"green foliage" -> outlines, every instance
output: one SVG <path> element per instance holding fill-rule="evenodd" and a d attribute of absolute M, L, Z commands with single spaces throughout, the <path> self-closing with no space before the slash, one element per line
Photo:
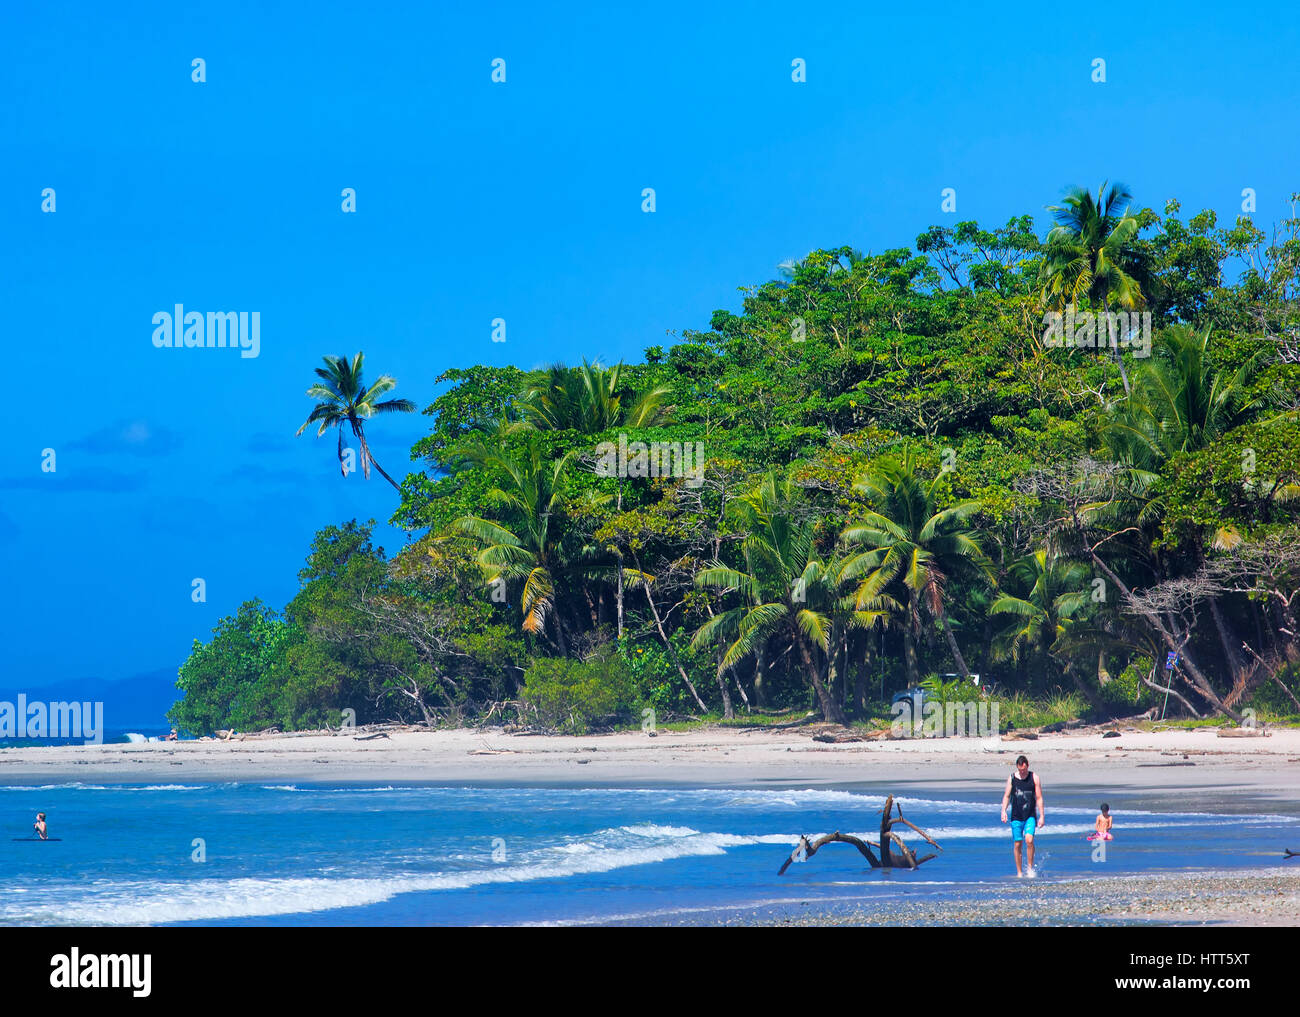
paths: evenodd
<path fill-rule="evenodd" d="M 1266 721 L 1286 721 L 1295 722 L 1300 711 L 1290 696 L 1300 697 L 1300 666 L 1293 665 L 1283 669 L 1279 676 L 1282 683 L 1290 690 L 1291 696 L 1274 682 L 1265 682 L 1254 692 L 1247 705 L 1256 711 L 1258 719 Z"/>
<path fill-rule="evenodd" d="M 1300 419 L 1290 416 L 1236 428 L 1205 449 L 1177 458 L 1156 490 L 1168 506 L 1164 521 L 1165 539 L 1174 542 L 1199 542 L 1215 536 L 1227 525 L 1241 531 L 1264 531 L 1289 524 L 1296 516 L 1296 505 L 1300 500 Z"/>
<path fill-rule="evenodd" d="M 670 655 L 660 643 L 648 639 L 624 640 L 619 649 L 638 699 L 653 708 L 662 718 L 670 714 L 698 714 L 698 707 L 682 681 L 676 662 L 683 664 L 697 689 L 709 695 L 710 661 L 692 649 L 688 635 L 679 629 L 671 637 L 674 652 Z"/>
<path fill-rule="evenodd" d="M 1160 698 L 1154 691 L 1141 680 L 1145 676 L 1150 675 L 1153 661 L 1147 657 L 1138 657 L 1127 665 L 1122 672 L 1103 686 L 1101 691 L 1103 699 L 1121 713 L 1135 714 L 1149 707 Z M 1164 680 L 1158 676 L 1157 680 Z"/>
<path fill-rule="evenodd" d="M 534 661 L 525 674 L 524 700 L 532 709 L 539 724 L 547 729 L 572 734 L 586 733 L 594 727 L 604 727 L 631 721 L 636 714 L 639 703 L 632 674 L 618 653 L 602 652 L 583 661 L 564 658 L 540 658 Z"/>
<path fill-rule="evenodd" d="M 393 521 L 424 534 L 391 561 L 355 521 L 317 533 L 299 591 L 281 615 L 250 601 L 185 661 L 174 719 L 190 730 L 336 723 L 345 708 L 359 719 L 437 723 L 545 712 L 547 725 L 572 730 L 632 717 L 629 704 L 648 703 L 664 714 L 783 709 L 817 708 L 833 719 L 881 711 L 873 696 L 914 684 L 924 672 L 972 671 L 1002 688 L 1016 726 L 1034 726 L 1081 713 L 1130 713 L 1155 697 L 1138 679 L 1174 643 L 1199 664 L 1202 706 L 1229 692 L 1238 666 L 1222 648 L 1248 643 L 1273 670 L 1295 656 L 1297 563 L 1291 552 L 1300 515 L 1299 366 L 1281 354 L 1300 332 L 1300 218 L 1266 231 L 1245 217 L 1222 229 L 1209 211 L 1180 220 L 1177 202 L 1142 209 L 1120 187 L 1068 191 L 1045 238 L 1026 215 L 989 230 L 972 221 L 929 228 L 908 248 L 816 250 L 742 292 L 741 307 L 715 311 L 706 325 L 646 351 L 646 363 L 540 369 L 477 366 L 445 372 L 438 385 Z M 1046 305 L 1149 308 L 1156 321 L 1151 358 L 1045 348 L 1042 329 Z M 360 359 L 327 358 L 311 423 L 359 429 L 392 379 L 364 388 Z M 690 477 L 597 472 L 601 442 L 701 444 L 704 468 Z M 1167 603 L 1163 613 L 1138 610 L 1117 584 Z M 1074 684 L 1052 702 L 1025 697 Z"/>
<path fill-rule="evenodd" d="M 235 615 L 221 619 L 209 644 L 195 641 L 190 656 L 181 667 L 177 687 L 184 695 L 169 711 L 168 720 L 183 731 L 203 735 L 227 726 L 242 730 L 259 729 L 282 721 L 285 696 L 281 667 L 285 655 L 303 639 L 300 631 L 258 600 L 244 602 Z"/>
<path fill-rule="evenodd" d="M 1009 726 L 1015 729 L 1033 728 L 1084 718 L 1089 704 L 1077 693 L 1066 693 L 1058 689 L 1055 693 L 1045 698 L 1032 698 L 1022 693 L 995 697 L 999 703 L 999 720 L 1004 730 Z"/>

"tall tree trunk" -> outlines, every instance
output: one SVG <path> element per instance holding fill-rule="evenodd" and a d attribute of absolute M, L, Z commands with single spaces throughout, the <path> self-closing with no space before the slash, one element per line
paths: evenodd
<path fill-rule="evenodd" d="M 847 717 L 852 704 L 849 677 L 849 667 L 847 650 L 848 636 L 847 629 L 840 632 L 838 656 L 839 660 L 837 677 L 839 692 L 839 698 L 842 714 Z"/>
<path fill-rule="evenodd" d="M 1247 663 L 1238 649 L 1243 644 L 1219 609 L 1218 597 L 1210 597 L 1210 611 L 1224 651 L 1225 659 L 1233 676 L 1233 687 L 1224 700 L 1226 706 L 1234 706 L 1245 698 L 1258 682 L 1249 682 L 1258 668 Z"/>
<path fill-rule="evenodd" d="M 616 612 L 617 616 L 617 637 L 621 642 L 624 632 L 624 572 L 621 552 L 618 557 L 617 570 L 617 590 L 616 594 L 617 602 Z"/>
<path fill-rule="evenodd" d="M 624 632 L 624 588 L 623 557 L 621 550 L 616 553 L 618 557 L 617 568 L 617 637 L 621 642 Z M 621 513 L 622 477 L 617 480 L 617 511 Z"/>
<path fill-rule="evenodd" d="M 845 715 L 845 708 L 840 669 L 839 649 L 834 633 L 828 643 L 826 654 L 827 661 L 825 681 L 828 695 L 837 706 L 842 717 Z"/>
<path fill-rule="evenodd" d="M 964 680 L 970 673 L 953 634 L 946 612 L 940 600 L 938 608 L 939 619 L 945 634 L 947 642 L 957 667 L 960 677 Z"/>
<path fill-rule="evenodd" d="M 1119 368 L 1124 389 L 1127 398 L 1131 393 L 1129 380 L 1123 361 L 1121 352 L 1118 346 L 1110 347 L 1109 310 L 1109 299 L 1108 294 L 1104 299 L 1104 315 L 1103 324 L 1106 334 L 1106 345 L 1111 348 L 1113 358 Z"/>
<path fill-rule="evenodd" d="M 871 648 L 871 640 L 869 632 L 864 641 L 864 649 L 863 659 L 855 672 L 854 685 L 854 707 L 856 715 L 860 718 L 867 716 L 869 692 L 867 684 L 872 664 L 873 652 Z"/>
<path fill-rule="evenodd" d="M 820 705 L 824 720 L 832 723 L 845 724 L 845 719 L 838 706 L 829 695 L 803 637 L 800 633 L 796 638 L 797 645 Z"/>
<path fill-rule="evenodd" d="M 707 709 L 679 659 L 666 633 L 660 616 L 649 589 L 649 583 L 644 580 L 645 573 L 638 558 L 634 556 L 634 562 L 638 571 L 642 576 L 641 584 L 662 642 L 668 654 L 702 713 L 707 713 Z"/>
<path fill-rule="evenodd" d="M 984 616 L 981 637 L 980 657 L 982 661 L 981 670 L 986 673 L 991 671 L 993 635 L 992 615 L 986 610 L 981 612 Z"/>
<path fill-rule="evenodd" d="M 729 669 L 747 713 L 751 710 L 749 698 L 745 691 L 741 682 L 737 670 L 734 668 Z"/>
<path fill-rule="evenodd" d="M 380 466 L 371 453 L 362 428 L 359 424 L 354 424 L 353 429 L 361 447 L 363 470 L 367 478 L 369 477 L 368 464 L 373 464 L 376 469 L 395 489 L 400 492 L 400 485 Z"/>
<path fill-rule="evenodd" d="M 399 484 L 384 470 L 381 465 L 370 456 L 370 461 L 382 476 L 400 493 L 401 489 Z"/>
<path fill-rule="evenodd" d="M 906 674 L 909 688 L 917 686 L 919 682 L 919 667 L 916 642 L 916 629 L 918 628 L 916 594 L 909 587 L 908 596 L 908 617 L 904 626 L 904 653 Z"/>
<path fill-rule="evenodd" d="M 734 719 L 734 711 L 727 684 L 723 676 L 722 660 L 724 656 L 724 649 L 720 646 L 717 652 L 717 658 L 718 664 L 716 677 L 721 696 L 723 707 L 723 719 Z"/>
<path fill-rule="evenodd" d="M 557 639 L 557 645 L 562 656 L 568 657 L 568 646 L 564 631 L 564 627 L 558 610 L 555 611 L 555 624 Z"/>

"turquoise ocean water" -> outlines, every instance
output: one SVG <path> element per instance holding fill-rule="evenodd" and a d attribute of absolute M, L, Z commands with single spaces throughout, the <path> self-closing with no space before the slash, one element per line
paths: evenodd
<path fill-rule="evenodd" d="M 864 785 L 850 789 L 527 788 L 243 783 L 115 785 L 75 784 L 0 787 L 0 924 L 437 925 L 679 921 L 687 915 L 742 914 L 746 908 L 824 902 L 871 904 L 901 891 L 950 899 L 1013 877 L 1009 833 L 997 819 L 1001 788 L 972 787 L 969 793 L 896 787 L 906 816 L 937 838 L 945 852 L 916 871 L 873 872 L 851 846 L 832 844 L 782 877 L 776 872 L 801 833 L 850 832 L 875 839 L 885 788 Z M 1300 849 L 1300 804 L 1261 804 L 1229 796 L 1196 812 L 1163 805 L 1155 791 L 1142 796 L 1109 794 L 1117 834 L 1101 864 L 1085 839 L 1099 804 L 1094 794 L 1049 790 L 1047 825 L 1037 841 L 1041 881 L 1155 872 L 1238 869 L 1277 864 L 1283 846 Z M 37 811 L 45 811 L 56 843 L 23 842 Z M 903 833 L 910 846 L 925 846 L 910 830 Z"/>

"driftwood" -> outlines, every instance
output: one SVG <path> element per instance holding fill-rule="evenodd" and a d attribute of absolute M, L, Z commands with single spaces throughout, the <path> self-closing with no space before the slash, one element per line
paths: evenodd
<path fill-rule="evenodd" d="M 819 714 L 814 711 L 809 711 L 802 717 L 796 720 L 779 724 L 764 724 L 760 723 L 750 724 L 730 724 L 726 727 L 746 732 L 758 730 L 769 731 L 782 730 L 817 722 Z"/>
<path fill-rule="evenodd" d="M 918 858 L 892 828 L 901 823 L 916 832 L 928 843 L 939 851 L 943 849 L 928 834 L 904 818 L 900 806 L 896 804 L 892 794 L 887 797 L 882 813 L 879 844 L 836 831 L 811 841 L 807 835 L 801 835 L 798 844 L 777 873 L 782 876 L 793 862 L 805 860 L 826 844 L 838 842 L 852 844 L 867 859 L 872 868 L 908 868 L 914 870 L 937 855 L 932 853 Z M 899 854 L 895 855 L 890 843 L 897 846 Z M 897 818 L 891 815 L 896 808 L 898 812 Z"/>
<path fill-rule="evenodd" d="M 387 739 L 390 737 L 388 733 L 382 731 L 369 734 L 355 736 L 354 741 L 368 741 L 382 738 Z"/>
<path fill-rule="evenodd" d="M 800 858 L 804 860 L 811 857 L 816 851 L 827 843 L 840 842 L 852 844 L 867 858 L 872 868 L 880 868 L 881 863 L 871 849 L 879 846 L 864 841 L 859 838 L 837 832 L 817 838 L 815 841 L 810 841 L 806 835 L 801 835 L 798 845 L 780 868 L 778 875 L 783 875 L 790 864 Z"/>
<path fill-rule="evenodd" d="M 812 741 L 832 744 L 861 742 L 890 739 L 896 737 L 890 729 L 882 729 L 865 732 L 856 732 L 850 731 L 838 734 L 826 733 L 821 733 L 813 736 Z"/>

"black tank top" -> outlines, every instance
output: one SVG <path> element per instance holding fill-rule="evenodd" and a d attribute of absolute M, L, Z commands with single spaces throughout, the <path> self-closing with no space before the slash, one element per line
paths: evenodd
<path fill-rule="evenodd" d="M 1034 785 L 1034 775 L 1032 771 L 1027 771 L 1027 775 L 1023 780 L 1013 774 L 1012 779 L 1011 820 L 1023 822 L 1032 817 L 1036 817 L 1036 797 Z"/>

